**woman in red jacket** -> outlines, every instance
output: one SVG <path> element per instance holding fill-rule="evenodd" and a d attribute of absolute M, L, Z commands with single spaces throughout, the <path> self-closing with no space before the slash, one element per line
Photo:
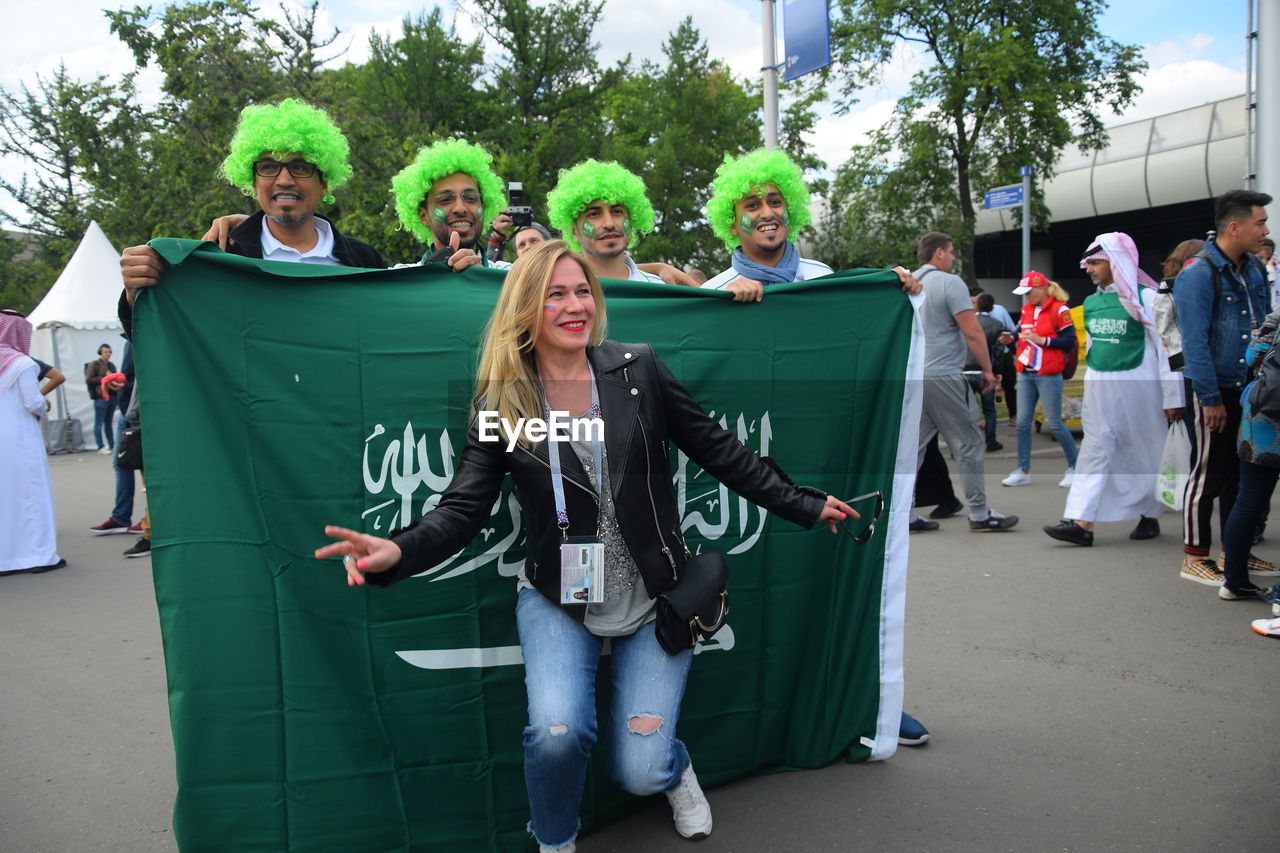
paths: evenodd
<path fill-rule="evenodd" d="M 1072 315 L 1066 304 L 1068 297 L 1062 287 L 1034 270 L 1024 275 L 1014 293 L 1026 297 L 1019 324 L 1019 338 L 1014 359 L 1018 377 L 1017 468 L 1001 481 L 1006 486 L 1021 486 L 1030 484 L 1031 427 L 1037 400 L 1042 403 L 1046 422 L 1064 452 L 1068 466 L 1059 486 L 1070 487 L 1077 453 L 1073 437 L 1062 421 L 1063 372 L 1069 354 L 1078 348 Z"/>

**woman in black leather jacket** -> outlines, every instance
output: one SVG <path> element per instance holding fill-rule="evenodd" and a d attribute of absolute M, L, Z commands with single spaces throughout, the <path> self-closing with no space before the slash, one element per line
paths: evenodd
<path fill-rule="evenodd" d="M 703 838 L 712 830 L 711 814 L 683 744 L 673 736 L 693 650 L 669 656 L 654 636 L 655 596 L 678 583 L 687 558 L 668 462 L 667 441 L 673 441 L 690 459 L 738 493 L 783 518 L 806 527 L 823 520 L 835 533 L 837 521 L 856 513 L 840 501 L 789 485 L 699 407 L 647 345 L 605 341 L 605 305 L 597 278 L 563 241 L 550 241 L 521 256 L 509 272 L 483 340 L 474 417 L 452 481 L 436 507 L 411 526 L 384 539 L 330 525 L 325 532 L 339 541 L 317 550 L 316 557 L 343 556 L 350 584 L 387 585 L 436 565 L 465 547 L 484 525 L 506 474 L 512 475 L 525 524 L 527 559 L 519 580 L 517 616 L 529 701 L 529 725 L 524 734 L 526 779 L 531 809 L 530 828 L 544 850 L 573 851 L 588 757 L 596 738 L 594 681 L 603 638 L 612 640 L 614 699 L 609 745 L 614 782 L 635 795 L 667 793 L 678 831 L 687 838 Z M 551 421 L 566 412 L 581 428 L 574 441 L 539 440 L 531 420 Z M 587 550 L 595 557 L 594 570 L 561 569 L 571 557 L 575 567 Z"/>

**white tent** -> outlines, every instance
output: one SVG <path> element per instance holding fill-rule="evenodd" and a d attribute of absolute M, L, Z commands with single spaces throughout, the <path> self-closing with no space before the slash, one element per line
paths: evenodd
<path fill-rule="evenodd" d="M 32 344 L 32 355 L 59 369 L 68 379 L 53 395 L 51 418 L 79 419 L 85 439 L 91 439 L 95 413 L 83 377 L 85 364 L 97 358 L 97 348 L 105 342 L 114 350 L 113 361 L 118 367 L 123 354 L 122 327 L 117 316 L 117 303 L 122 287 L 118 254 L 96 222 L 91 222 L 80 244 L 57 280 L 28 318 L 36 330 Z"/>

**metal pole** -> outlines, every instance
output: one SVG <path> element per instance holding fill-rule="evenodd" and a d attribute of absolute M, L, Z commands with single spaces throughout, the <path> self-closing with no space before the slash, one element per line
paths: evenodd
<path fill-rule="evenodd" d="M 1280 58 L 1275 54 L 1280 48 L 1280 0 L 1258 0 L 1257 17 L 1256 65 L 1255 110 L 1255 141 L 1253 171 L 1257 181 L 1252 185 L 1256 190 L 1276 195 L 1280 186 L 1280 106 L 1276 101 L 1280 96 Z"/>
<path fill-rule="evenodd" d="M 1256 128 L 1255 127 L 1256 103 L 1253 86 L 1254 64 L 1254 47 L 1257 36 L 1254 26 L 1255 0 L 1246 0 L 1247 11 L 1245 73 L 1245 162 L 1244 189 L 1255 189 Z"/>
<path fill-rule="evenodd" d="M 763 36 L 763 66 L 762 70 L 764 87 L 764 134 L 766 147 L 772 149 L 777 148 L 779 143 L 778 132 L 778 114 L 779 110 L 776 53 L 776 43 L 774 27 L 774 0 L 762 0 Z"/>
<path fill-rule="evenodd" d="M 1028 165 L 1020 168 L 1022 179 L 1023 200 L 1022 205 L 1022 273 L 1024 274 L 1031 269 L 1031 251 L 1030 247 L 1031 239 L 1031 177 L 1034 169 Z"/>

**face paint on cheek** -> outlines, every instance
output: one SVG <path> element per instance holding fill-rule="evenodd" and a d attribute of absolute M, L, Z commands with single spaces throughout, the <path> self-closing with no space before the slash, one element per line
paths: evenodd
<path fill-rule="evenodd" d="M 623 218 L 621 225 L 624 234 L 629 238 L 632 236 L 632 226 L 629 218 Z"/>
<path fill-rule="evenodd" d="M 789 213 L 786 208 L 783 208 L 780 214 L 780 223 L 781 227 L 788 227 L 790 224 L 790 220 Z"/>
<path fill-rule="evenodd" d="M 432 209 L 432 218 L 434 222 L 442 224 L 446 222 L 447 217 L 447 213 L 445 209 L 439 206 L 434 206 Z"/>
<path fill-rule="evenodd" d="M 477 204 L 476 208 L 476 212 L 477 222 L 483 223 L 485 219 L 485 209 L 483 204 Z"/>
<path fill-rule="evenodd" d="M 746 232 L 754 229 L 755 220 L 745 213 L 740 216 L 739 225 L 740 230 Z"/>
<path fill-rule="evenodd" d="M 586 238 L 592 240 L 596 239 L 596 229 L 593 223 L 589 221 L 584 221 L 581 227 L 582 235 Z"/>
<path fill-rule="evenodd" d="M 556 306 L 552 305 L 544 305 L 544 312 L 553 312 L 557 310 Z"/>

